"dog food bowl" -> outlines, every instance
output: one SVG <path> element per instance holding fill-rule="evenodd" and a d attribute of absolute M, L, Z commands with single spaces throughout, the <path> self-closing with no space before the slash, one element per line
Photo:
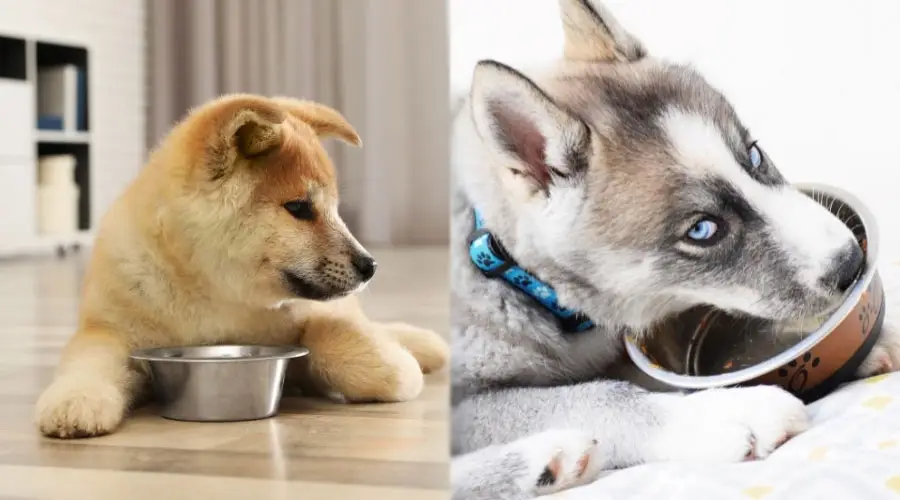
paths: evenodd
<path fill-rule="evenodd" d="M 148 362 L 153 386 L 164 418 L 187 421 L 231 421 L 254 420 L 274 416 L 278 409 L 289 360 L 307 355 L 308 349 L 297 346 L 222 345 L 216 346 L 174 347 L 139 350 L 131 354 L 134 359 Z"/>
<path fill-rule="evenodd" d="M 824 185 L 802 184 L 797 188 L 827 208 L 852 230 L 865 254 L 864 268 L 846 294 L 841 304 L 829 314 L 799 322 L 777 322 L 751 317 L 738 317 L 710 307 L 698 307 L 680 314 L 643 338 L 626 337 L 626 351 L 638 368 L 657 381 L 672 388 L 693 390 L 740 385 L 766 384 L 779 385 L 806 402 L 821 398 L 842 384 L 853 379 L 857 370 L 876 342 L 884 320 L 885 299 L 881 279 L 877 272 L 878 231 L 873 216 L 859 199 L 840 189 Z"/>

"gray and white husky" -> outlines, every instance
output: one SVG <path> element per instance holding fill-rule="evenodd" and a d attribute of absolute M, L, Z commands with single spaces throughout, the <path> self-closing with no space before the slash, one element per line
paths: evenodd
<path fill-rule="evenodd" d="M 656 60 L 594 0 L 559 0 L 565 35 L 564 57 L 552 71 L 529 76 L 495 61 L 477 64 L 469 97 L 454 123 L 453 265 L 452 289 L 453 373 L 452 486 L 457 499 L 527 499 L 595 479 L 599 471 L 656 461 L 738 461 L 767 455 L 810 423 L 803 403 L 780 388 L 759 387 L 710 390 L 688 394 L 648 391 L 635 384 L 636 375 L 623 360 L 622 333 L 639 333 L 672 314 L 703 304 L 777 320 L 813 314 L 834 305 L 857 271 L 862 257 L 850 231 L 825 209 L 790 186 L 724 97 L 691 68 Z M 580 333 L 565 333 L 555 312 L 504 280 L 486 276 L 469 255 L 476 210 L 486 230 L 510 260 L 556 294 L 560 310 L 583 312 L 596 326 Z M 863 375 L 900 369 L 900 332 L 889 316 L 881 339 L 859 371 Z"/>

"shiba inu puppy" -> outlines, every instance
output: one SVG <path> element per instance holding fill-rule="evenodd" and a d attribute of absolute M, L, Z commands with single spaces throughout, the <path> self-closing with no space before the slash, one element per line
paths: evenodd
<path fill-rule="evenodd" d="M 470 96 L 455 121 L 453 151 L 452 265 L 453 491 L 458 499 L 527 499 L 592 480 L 600 471 L 656 461 L 729 462 L 764 456 L 809 425 L 804 404 L 784 390 L 764 386 L 703 391 L 690 394 L 651 392 L 635 384 L 636 377 L 621 367 L 624 333 L 639 334 L 673 314 L 704 304 L 770 319 L 805 317 L 834 305 L 856 276 L 864 258 L 849 229 L 827 210 L 789 185 L 724 97 L 691 68 L 657 60 L 595 0 L 559 0 L 565 38 L 564 58 L 552 70 L 528 75 L 496 61 L 483 61 L 476 66 Z M 860 369 L 861 375 L 900 368 L 900 332 L 890 307 L 881 339 Z"/>
<path fill-rule="evenodd" d="M 310 101 L 231 94 L 192 111 L 162 142 L 141 172 L 103 218 L 85 280 L 77 332 L 66 347 L 55 378 L 37 402 L 36 421 L 42 434 L 63 438 L 93 436 L 113 432 L 149 382 L 146 366 L 129 360 L 129 353 L 136 348 L 207 344 L 302 344 L 310 349 L 307 378 L 319 392 L 351 401 L 403 401 L 417 397 L 423 386 L 423 373 L 438 369 L 447 361 L 448 347 L 436 333 L 403 324 L 378 324 L 367 319 L 353 295 L 375 276 L 376 262 L 351 234 L 338 215 L 338 191 L 334 169 L 319 139 L 334 136 L 357 146 L 361 142 L 354 128 L 335 110 Z"/>

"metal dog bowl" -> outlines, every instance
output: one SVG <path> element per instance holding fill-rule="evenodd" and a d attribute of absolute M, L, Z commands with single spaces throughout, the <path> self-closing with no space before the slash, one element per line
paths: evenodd
<path fill-rule="evenodd" d="M 644 338 L 626 337 L 626 352 L 638 368 L 659 382 L 676 389 L 700 389 L 739 385 L 766 384 L 779 385 L 805 401 L 810 402 L 820 398 L 854 377 L 857 370 L 877 341 L 884 319 L 885 300 L 881 279 L 877 272 L 878 230 L 873 216 L 859 199 L 841 189 L 823 185 L 801 184 L 797 188 L 826 207 L 852 230 L 865 254 L 864 269 L 837 308 L 805 325 L 794 322 L 779 322 L 744 316 L 735 316 L 710 307 L 699 307 L 689 310 L 666 322 Z"/>
<path fill-rule="evenodd" d="M 171 347 L 135 351 L 131 357 L 149 363 L 153 387 L 165 418 L 187 421 L 236 421 L 269 418 L 277 413 L 289 360 L 307 355 L 308 349 L 298 346 L 222 345 L 215 346 Z"/>

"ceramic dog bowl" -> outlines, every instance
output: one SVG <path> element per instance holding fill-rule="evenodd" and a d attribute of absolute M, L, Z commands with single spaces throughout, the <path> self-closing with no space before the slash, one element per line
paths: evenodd
<path fill-rule="evenodd" d="M 155 394 L 161 405 L 162 416 L 169 419 L 189 421 L 235 421 L 260 419 L 274 416 L 278 409 L 289 360 L 307 355 L 308 349 L 297 346 L 272 346 L 225 345 L 217 346 L 174 347 L 140 350 L 133 353 L 131 358 L 148 362 Z"/>
<path fill-rule="evenodd" d="M 865 254 L 865 262 L 862 272 L 846 294 L 842 303 L 831 313 L 807 322 L 782 323 L 750 317 L 738 317 L 710 307 L 699 307 L 683 313 L 640 340 L 630 337 L 626 338 L 626 352 L 639 369 L 657 381 L 676 389 L 700 389 L 739 385 L 766 384 L 779 385 L 809 403 L 827 394 L 843 383 L 853 379 L 856 371 L 876 342 L 883 324 L 885 303 L 881 280 L 876 270 L 878 243 L 878 231 L 873 216 L 859 199 L 840 189 L 824 185 L 802 184 L 798 188 L 830 210 L 852 230 Z"/>

